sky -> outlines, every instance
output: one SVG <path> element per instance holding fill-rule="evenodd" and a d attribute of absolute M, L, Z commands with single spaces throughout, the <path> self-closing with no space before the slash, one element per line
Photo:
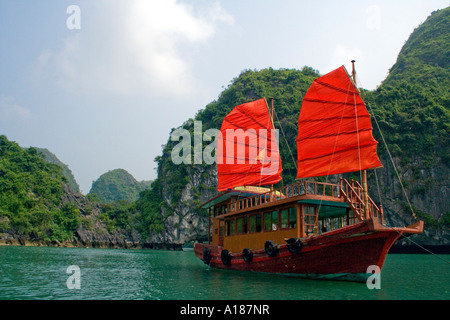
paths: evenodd
<path fill-rule="evenodd" d="M 109 170 L 124 168 L 139 181 L 156 179 L 156 156 L 161 155 L 162 147 L 168 140 L 172 128 L 177 128 L 212 101 L 244 70 L 312 67 L 324 74 L 344 64 L 350 71 L 352 59 L 356 60 L 359 86 L 373 90 L 385 79 L 401 48 L 413 31 L 434 11 L 448 6 L 447 0 L 329 0 L 315 1 L 293 0 L 65 0 L 0 0 L 0 134 L 24 147 L 47 148 L 71 169 L 83 193 L 88 193 L 94 180 Z"/>

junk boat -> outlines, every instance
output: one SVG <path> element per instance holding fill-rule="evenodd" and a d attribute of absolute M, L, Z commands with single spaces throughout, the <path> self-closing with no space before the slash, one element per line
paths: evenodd
<path fill-rule="evenodd" d="M 376 151 L 377 141 L 373 138 L 370 116 L 355 83 L 354 61 L 353 68 L 351 77 L 343 66 L 314 80 L 304 97 L 298 121 L 297 152 L 297 178 L 296 183 L 275 189 L 273 185 L 281 181 L 282 166 L 273 123 L 273 99 L 271 110 L 265 98 L 236 106 L 223 120 L 217 151 L 218 187 L 219 194 L 202 205 L 209 212 L 209 226 L 208 243 L 194 243 L 194 254 L 210 267 L 236 270 L 299 275 L 303 277 L 364 282 L 376 271 L 380 272 L 390 248 L 399 237 L 423 232 L 423 220 L 406 227 L 389 227 L 385 225 L 382 205 L 377 206 L 367 192 L 367 170 L 382 167 Z M 361 182 L 340 178 L 338 183 L 318 182 L 305 179 L 313 177 L 327 176 L 358 171 L 361 175 Z"/>

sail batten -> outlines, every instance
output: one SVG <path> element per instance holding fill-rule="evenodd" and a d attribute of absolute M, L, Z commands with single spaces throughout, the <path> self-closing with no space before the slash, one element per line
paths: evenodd
<path fill-rule="evenodd" d="M 356 135 L 357 133 L 361 133 L 367 131 L 371 131 L 371 129 L 366 128 L 364 129 L 352 131 L 349 131 L 341 133 L 333 133 L 315 136 L 311 136 L 299 138 L 297 141 L 302 141 L 314 139 L 319 139 L 331 137 L 336 137 L 340 135 Z"/>
<path fill-rule="evenodd" d="M 297 178 L 322 176 L 363 170 L 382 166 L 376 152 L 377 142 L 373 137 L 370 116 L 362 99 L 344 67 L 343 66 L 315 80 L 304 97 L 298 122 L 297 151 Z"/>
<path fill-rule="evenodd" d="M 358 106 L 364 106 L 366 105 L 362 102 L 356 103 L 349 101 L 341 102 L 343 101 L 338 101 L 322 100 L 306 98 L 304 98 L 303 101 L 305 101 L 322 104 L 328 104 L 341 105 L 345 104 L 346 105 L 353 106 L 357 105 Z"/>
<path fill-rule="evenodd" d="M 315 157 L 306 158 L 299 160 L 300 162 L 304 161 L 315 160 L 332 156 L 333 154 L 337 156 L 338 155 L 341 153 L 347 152 L 350 151 L 356 151 L 359 149 L 369 148 L 373 146 L 371 145 L 367 145 L 363 146 L 356 146 L 350 147 L 340 150 L 320 155 L 319 155 Z"/>

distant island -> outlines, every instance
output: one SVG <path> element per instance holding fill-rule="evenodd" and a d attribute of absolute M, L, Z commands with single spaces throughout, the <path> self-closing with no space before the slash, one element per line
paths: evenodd
<path fill-rule="evenodd" d="M 123 169 L 114 169 L 100 176 L 97 180 L 92 183 L 92 187 L 88 194 L 91 198 L 96 197 L 100 201 L 106 203 L 114 202 L 122 200 L 133 202 L 139 199 L 139 193 L 151 187 L 151 181 L 143 181 L 139 182 L 129 173 Z"/>

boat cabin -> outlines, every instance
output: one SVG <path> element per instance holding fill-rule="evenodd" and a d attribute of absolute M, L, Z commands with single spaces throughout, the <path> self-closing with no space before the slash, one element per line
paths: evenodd
<path fill-rule="evenodd" d="M 201 206 L 209 211 L 210 232 L 208 238 L 211 244 L 227 248 L 231 252 L 241 252 L 245 247 L 254 250 L 261 248 L 268 239 L 278 244 L 284 243 L 287 238 L 303 238 L 316 235 L 358 222 L 359 220 L 341 194 L 340 184 L 323 183 L 306 181 L 290 185 L 275 191 L 268 188 L 254 187 L 240 187 L 225 191 Z"/>

